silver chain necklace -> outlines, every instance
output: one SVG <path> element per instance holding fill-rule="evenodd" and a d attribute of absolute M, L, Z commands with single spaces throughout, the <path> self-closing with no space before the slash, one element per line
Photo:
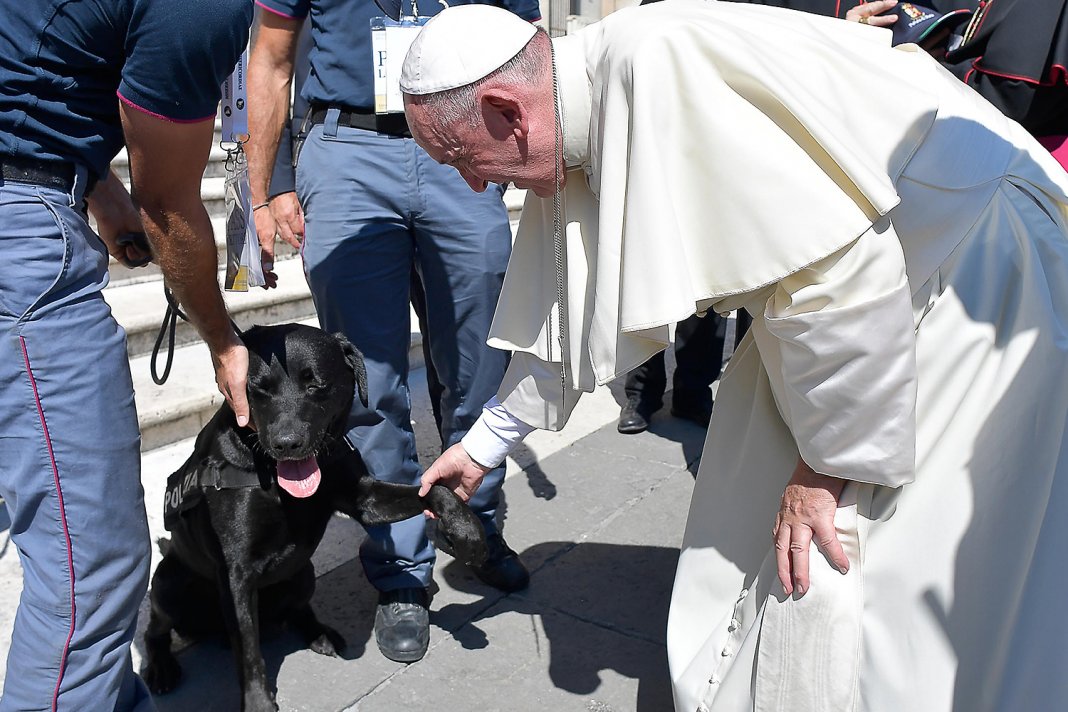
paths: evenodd
<path fill-rule="evenodd" d="M 564 298 L 564 257 L 561 178 L 562 148 L 562 115 L 560 109 L 558 79 L 554 48 L 550 40 L 550 50 L 553 90 L 554 122 L 554 150 L 553 157 L 554 165 L 555 187 L 553 200 L 554 240 L 553 246 L 556 270 L 557 308 L 557 336 L 561 361 L 560 375 L 561 381 L 562 409 L 566 401 L 567 382 L 565 353 L 567 320 Z"/>

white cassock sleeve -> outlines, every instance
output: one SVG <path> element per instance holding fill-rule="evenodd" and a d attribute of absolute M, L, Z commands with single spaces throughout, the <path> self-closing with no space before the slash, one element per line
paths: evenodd
<path fill-rule="evenodd" d="M 516 352 L 512 356 L 497 396 L 486 403 L 479 418 L 461 441 L 469 456 L 484 467 L 496 467 L 534 429 L 561 430 L 581 395 L 580 391 L 562 387 L 559 363 L 548 363 L 526 352 Z"/>
<path fill-rule="evenodd" d="M 511 415 L 536 428 L 555 431 L 562 430 L 579 399 L 582 392 L 562 385 L 560 362 L 547 362 L 530 353 L 514 352 L 497 394 L 500 401 Z"/>
<path fill-rule="evenodd" d="M 901 246 L 889 221 L 884 219 L 849 246 L 781 280 L 766 304 L 762 327 L 753 331 L 780 409 L 794 437 L 802 459 L 817 473 L 896 488 L 913 480 L 915 463 L 916 341 L 911 297 Z"/>
<path fill-rule="evenodd" d="M 465 450 L 474 461 L 485 467 L 497 467 L 527 435 L 536 429 L 509 413 L 495 395 L 484 405 L 482 414 L 461 441 Z"/>

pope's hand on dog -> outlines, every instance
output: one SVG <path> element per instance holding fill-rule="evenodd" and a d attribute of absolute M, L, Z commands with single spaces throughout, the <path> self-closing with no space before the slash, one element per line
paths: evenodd
<path fill-rule="evenodd" d="M 487 546 L 484 528 L 473 511 L 452 492 L 444 486 L 437 485 L 429 488 L 425 495 L 420 495 L 423 501 L 438 521 L 438 532 L 449 545 L 455 558 L 466 564 L 478 566 L 485 561 L 487 554 Z"/>
<path fill-rule="evenodd" d="M 469 501 L 480 485 L 485 475 L 491 468 L 483 466 L 472 459 L 463 447 L 462 443 L 456 443 L 440 455 L 437 459 L 424 473 L 421 480 L 419 495 L 424 498 L 434 484 L 441 485 L 451 490 L 464 502 Z"/>

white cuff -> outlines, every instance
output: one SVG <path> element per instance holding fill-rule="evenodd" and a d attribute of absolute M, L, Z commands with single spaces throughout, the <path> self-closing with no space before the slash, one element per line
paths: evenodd
<path fill-rule="evenodd" d="M 535 428 L 511 415 L 499 401 L 495 395 L 485 404 L 482 414 L 461 441 L 466 452 L 477 463 L 485 467 L 497 467 L 513 449 Z"/>

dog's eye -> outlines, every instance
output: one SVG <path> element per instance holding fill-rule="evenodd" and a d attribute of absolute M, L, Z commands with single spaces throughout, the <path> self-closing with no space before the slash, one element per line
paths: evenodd
<path fill-rule="evenodd" d="M 300 379 L 308 393 L 312 394 L 329 389 L 329 384 L 321 380 L 311 368 L 305 368 L 300 373 Z"/>
<path fill-rule="evenodd" d="M 327 383 L 317 381 L 313 381 L 306 384 L 306 389 L 308 393 L 318 393 L 329 389 L 329 384 Z"/>
<path fill-rule="evenodd" d="M 257 381 L 250 381 L 247 385 L 248 390 L 253 393 L 260 394 L 265 394 L 269 392 L 272 387 L 272 383 L 268 381 L 259 380 Z"/>

